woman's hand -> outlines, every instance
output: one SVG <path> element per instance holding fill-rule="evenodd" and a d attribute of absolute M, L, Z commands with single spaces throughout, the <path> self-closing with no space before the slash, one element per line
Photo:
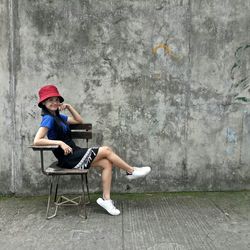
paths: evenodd
<path fill-rule="evenodd" d="M 61 103 L 59 107 L 59 111 L 62 111 L 66 109 L 71 113 L 71 116 L 69 116 L 67 122 L 70 124 L 83 124 L 83 120 L 81 116 L 70 104 L 62 103 Z"/>
<path fill-rule="evenodd" d="M 60 146 L 64 152 L 64 155 L 69 155 L 67 154 L 73 153 L 73 149 L 65 143 L 62 141 L 60 145 Z"/>
<path fill-rule="evenodd" d="M 61 103 L 59 107 L 59 111 L 64 111 L 62 110 L 68 109 L 69 110 L 71 105 L 66 103 Z"/>

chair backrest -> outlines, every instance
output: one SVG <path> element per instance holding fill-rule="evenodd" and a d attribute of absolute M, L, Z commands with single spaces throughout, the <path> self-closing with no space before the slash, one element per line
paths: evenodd
<path fill-rule="evenodd" d="M 84 123 L 86 124 L 78 124 L 70 125 L 70 127 L 72 139 L 85 139 L 88 146 L 88 140 L 91 139 L 92 139 L 92 124 L 88 123 Z"/>

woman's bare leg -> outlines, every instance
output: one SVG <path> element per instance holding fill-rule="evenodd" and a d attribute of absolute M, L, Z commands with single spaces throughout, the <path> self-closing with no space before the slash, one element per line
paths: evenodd
<path fill-rule="evenodd" d="M 110 198 L 111 187 L 112 177 L 112 164 L 109 160 L 105 159 L 102 159 L 98 161 L 92 161 L 94 162 L 90 165 L 93 167 L 100 167 L 102 170 L 102 179 L 103 195 L 103 199 L 105 200 L 109 200 Z"/>
<path fill-rule="evenodd" d="M 123 160 L 116 154 L 112 151 L 112 149 L 106 146 L 104 146 L 99 148 L 97 155 L 94 160 L 92 164 L 96 164 L 94 163 L 97 162 L 103 159 L 106 159 L 110 161 L 112 165 L 113 165 L 130 173 L 132 173 L 134 170 L 134 168 L 128 164 Z"/>

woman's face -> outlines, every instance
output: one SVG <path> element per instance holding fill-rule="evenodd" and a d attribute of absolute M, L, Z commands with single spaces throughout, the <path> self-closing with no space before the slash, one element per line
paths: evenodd
<path fill-rule="evenodd" d="M 46 107 L 48 110 L 53 112 L 57 110 L 59 108 L 61 104 L 60 105 L 60 101 L 59 97 L 51 97 L 47 99 L 42 103 L 46 106 Z"/>

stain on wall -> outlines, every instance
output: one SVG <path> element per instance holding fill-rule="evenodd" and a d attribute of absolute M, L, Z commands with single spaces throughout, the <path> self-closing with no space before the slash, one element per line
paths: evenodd
<path fill-rule="evenodd" d="M 231 78 L 233 82 L 231 89 L 234 93 L 234 96 L 235 100 L 239 100 L 245 102 L 249 101 L 250 81 L 250 44 L 246 44 L 237 48 L 235 52 L 235 62 L 232 67 L 231 70 Z"/>
<path fill-rule="evenodd" d="M 172 48 L 167 44 L 157 44 L 153 47 L 152 52 L 154 55 L 158 54 L 158 50 L 160 49 L 164 49 L 163 50 L 165 54 L 170 56 L 171 58 L 176 59 L 178 58 L 177 55 L 175 55 Z"/>

